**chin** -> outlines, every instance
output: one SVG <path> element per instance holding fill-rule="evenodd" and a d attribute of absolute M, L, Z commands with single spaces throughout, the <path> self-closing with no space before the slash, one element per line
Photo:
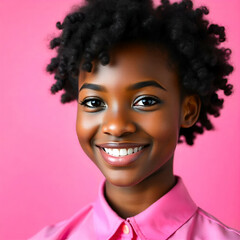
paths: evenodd
<path fill-rule="evenodd" d="M 144 178 L 140 178 L 140 176 L 137 176 L 131 173 L 132 172 L 127 173 L 120 170 L 118 170 L 114 172 L 109 174 L 104 174 L 106 181 L 112 185 L 120 187 L 130 187 L 135 186 L 144 180 Z"/>
<path fill-rule="evenodd" d="M 135 182 L 133 178 L 131 178 L 121 175 L 121 173 L 111 173 L 113 174 L 109 174 L 105 175 L 107 174 L 104 175 L 106 179 L 106 181 L 112 185 L 120 187 L 129 187 L 135 185 Z"/>

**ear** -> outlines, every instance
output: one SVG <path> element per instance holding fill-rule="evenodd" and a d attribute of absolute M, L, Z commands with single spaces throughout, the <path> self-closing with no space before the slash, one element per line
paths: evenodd
<path fill-rule="evenodd" d="M 184 98 L 182 105 L 181 123 L 181 127 L 186 128 L 188 128 L 194 125 L 198 119 L 200 113 L 201 105 L 201 101 L 199 96 L 197 95 L 189 95 Z"/>

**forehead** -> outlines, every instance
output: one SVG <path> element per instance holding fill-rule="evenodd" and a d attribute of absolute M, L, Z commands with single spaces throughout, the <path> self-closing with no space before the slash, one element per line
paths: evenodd
<path fill-rule="evenodd" d="M 139 81 L 143 79 L 154 80 L 158 81 L 167 86 L 169 84 L 175 83 L 175 86 L 178 81 L 178 76 L 176 68 L 169 58 L 167 50 L 163 47 L 152 44 L 138 43 L 123 43 L 125 44 L 120 44 L 110 50 L 110 63 L 103 67 L 97 60 L 93 61 L 93 67 L 91 72 L 80 71 L 79 80 L 79 85 L 83 84 L 83 82 L 108 83 L 109 86 L 114 80 L 120 84 L 129 83 Z"/>

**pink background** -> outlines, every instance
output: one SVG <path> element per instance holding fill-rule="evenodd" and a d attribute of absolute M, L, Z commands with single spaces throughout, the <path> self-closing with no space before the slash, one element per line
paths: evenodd
<path fill-rule="evenodd" d="M 45 73 L 45 67 L 53 53 L 47 47 L 50 39 L 56 32 L 55 25 L 56 21 L 61 20 L 73 5 L 80 2 L 75 0 L 51 0 L 33 1 L 27 0 L 15 1 L 0 0 L 0 64 L 1 70 L 0 137 L 0 239 L 27 239 L 46 225 L 60 221 L 69 217 L 96 197 L 98 186 L 103 177 L 99 171 L 86 156 L 80 148 L 75 130 L 75 123 L 77 106 L 76 102 L 64 105 L 60 104 L 60 94 L 52 97 L 49 90 L 54 78 Z M 239 65 L 240 53 L 239 47 L 240 37 L 239 25 L 240 21 L 240 0 L 210 0 L 206 1 L 195 0 L 196 6 L 205 2 L 210 9 L 209 18 L 215 22 L 226 26 L 228 39 L 227 45 L 233 49 L 232 62 L 235 66 L 235 72 L 231 75 L 230 80 L 235 86 L 235 93 L 226 99 L 223 110 L 220 117 L 213 120 L 216 130 L 197 137 L 195 146 L 191 148 L 186 145 L 178 145 L 175 155 L 175 174 L 181 175 L 193 198 L 198 205 L 228 225 L 240 230 L 240 123 L 240 79 Z"/>

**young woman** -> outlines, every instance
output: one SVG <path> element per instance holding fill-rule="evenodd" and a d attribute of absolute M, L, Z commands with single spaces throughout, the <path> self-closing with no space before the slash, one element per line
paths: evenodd
<path fill-rule="evenodd" d="M 187 144 L 193 145 L 195 137 L 205 131 L 214 128 L 208 116 L 212 115 L 218 117 L 223 104 L 223 99 L 218 98 L 217 90 L 222 90 L 226 96 L 231 95 L 233 86 L 228 83 L 227 77 L 234 69 L 228 62 L 231 50 L 219 47 L 220 43 L 225 41 L 224 27 L 209 23 L 203 16 L 209 14 L 206 7 L 194 9 L 191 0 L 170 4 L 168 0 L 162 0 L 161 4 L 154 9 L 151 0 L 88 0 L 86 4 L 67 16 L 62 23 L 58 22 L 57 27 L 62 31 L 61 35 L 51 41 L 51 48 L 57 48 L 57 55 L 47 67 L 47 71 L 54 74 L 57 81 L 51 88 L 53 94 L 64 88 L 61 103 L 78 100 L 76 128 L 79 141 L 84 151 L 105 176 L 105 181 L 100 185 L 98 199 L 81 210 L 69 219 L 44 228 L 31 239 L 73 240 L 80 239 L 112 239 L 149 239 L 153 240 L 170 239 L 182 240 L 187 239 L 240 239 L 240 232 L 228 227 L 196 205 L 191 198 L 181 178 L 173 174 L 173 162 L 176 145 L 185 139 Z"/>

